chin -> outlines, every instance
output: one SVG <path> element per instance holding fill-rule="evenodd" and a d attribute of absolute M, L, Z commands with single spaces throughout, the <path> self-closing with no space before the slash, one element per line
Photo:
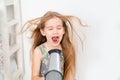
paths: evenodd
<path fill-rule="evenodd" d="M 59 43 L 53 43 L 54 48 L 55 47 L 57 47 L 61 44 Z"/>

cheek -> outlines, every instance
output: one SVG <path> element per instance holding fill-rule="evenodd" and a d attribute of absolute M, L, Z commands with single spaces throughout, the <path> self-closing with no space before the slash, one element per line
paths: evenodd
<path fill-rule="evenodd" d="M 65 34 L 65 30 L 64 31 L 63 29 L 62 34 Z"/>
<path fill-rule="evenodd" d="M 65 34 L 65 30 L 63 30 L 63 34 Z"/>
<path fill-rule="evenodd" d="M 51 34 L 51 32 L 45 32 L 46 37 L 49 38 L 50 38 Z"/>
<path fill-rule="evenodd" d="M 45 29 L 44 28 L 43 34 L 46 36 L 51 34 L 51 32 Z"/>
<path fill-rule="evenodd" d="M 63 34 L 65 34 L 65 28 L 63 26 Z"/>
<path fill-rule="evenodd" d="M 46 31 L 45 34 L 49 36 L 53 33 L 50 31 Z"/>

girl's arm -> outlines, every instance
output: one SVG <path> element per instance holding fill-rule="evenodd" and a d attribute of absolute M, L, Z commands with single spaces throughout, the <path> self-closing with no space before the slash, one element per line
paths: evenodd
<path fill-rule="evenodd" d="M 42 55 L 38 47 L 36 47 L 33 53 L 32 58 L 32 80 L 45 80 L 44 77 L 39 77 L 40 66 L 41 64 Z"/>

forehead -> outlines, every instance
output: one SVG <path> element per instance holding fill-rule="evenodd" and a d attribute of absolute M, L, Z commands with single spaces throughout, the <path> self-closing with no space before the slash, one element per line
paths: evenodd
<path fill-rule="evenodd" d="M 61 19 L 57 17 L 54 17 L 50 19 L 45 22 L 45 26 L 51 26 L 58 25 L 62 25 L 62 20 Z"/>

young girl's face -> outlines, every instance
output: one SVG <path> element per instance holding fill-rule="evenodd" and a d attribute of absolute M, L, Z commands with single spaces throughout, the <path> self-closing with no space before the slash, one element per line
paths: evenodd
<path fill-rule="evenodd" d="M 41 32 L 43 36 L 46 36 L 47 40 L 47 44 L 49 44 L 51 46 L 55 46 L 53 47 L 58 46 L 59 46 L 60 43 L 62 39 L 65 32 L 64 29 L 62 20 L 57 17 L 54 17 L 50 19 L 45 22 L 45 27 L 42 31 L 41 29 Z"/>

